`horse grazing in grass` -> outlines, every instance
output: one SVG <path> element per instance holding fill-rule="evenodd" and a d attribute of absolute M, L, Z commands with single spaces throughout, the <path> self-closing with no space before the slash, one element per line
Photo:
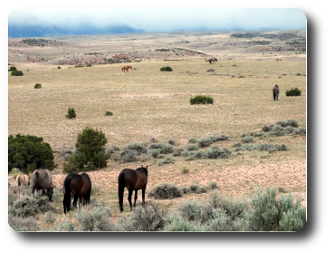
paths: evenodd
<path fill-rule="evenodd" d="M 64 197 L 63 201 L 64 215 L 65 213 L 70 211 L 71 197 L 71 193 L 72 193 L 74 197 L 73 205 L 76 209 L 77 207 L 77 201 L 79 197 L 79 200 L 83 206 L 88 204 L 90 201 L 91 190 L 92 184 L 88 174 L 84 173 L 80 175 L 75 173 L 69 173 L 71 174 L 67 175 L 64 181 L 63 186 Z"/>
<path fill-rule="evenodd" d="M 278 96 L 280 91 L 278 85 L 274 85 L 276 86 L 273 88 L 273 95 L 274 101 L 277 100 L 278 102 Z"/>
<path fill-rule="evenodd" d="M 125 71 L 123 72 L 127 71 L 127 73 L 129 69 L 132 69 L 132 66 L 123 66 L 121 70 L 123 71 L 121 72 Z"/>
<path fill-rule="evenodd" d="M 16 180 L 18 188 L 18 196 L 20 197 L 23 192 L 23 190 L 25 190 L 25 194 L 27 194 L 27 189 L 30 184 L 29 176 L 25 174 L 19 174 L 16 178 Z"/>
<path fill-rule="evenodd" d="M 145 167 L 141 166 L 142 167 L 135 169 L 137 170 L 129 169 L 123 169 L 120 173 L 118 177 L 118 189 L 119 205 L 121 213 L 123 210 L 123 196 L 125 187 L 127 188 L 129 193 L 128 196 L 128 200 L 130 205 L 131 211 L 132 209 L 132 204 L 131 199 L 133 191 L 134 189 L 135 191 L 134 203 L 134 207 L 136 206 L 137 194 L 139 189 L 142 189 L 142 204 L 144 207 L 145 203 L 145 191 L 147 186 L 148 176 L 148 169 L 147 171 L 148 166 Z"/>
<path fill-rule="evenodd" d="M 53 194 L 52 177 L 52 176 L 49 170 L 43 169 L 35 169 L 32 175 L 31 182 L 32 195 L 36 189 L 38 193 L 39 190 L 42 190 L 42 195 L 47 195 L 49 199 L 50 202 Z"/>
<path fill-rule="evenodd" d="M 209 63 L 212 64 L 214 62 L 219 61 L 215 58 L 211 58 L 210 60 L 209 58 Z"/>

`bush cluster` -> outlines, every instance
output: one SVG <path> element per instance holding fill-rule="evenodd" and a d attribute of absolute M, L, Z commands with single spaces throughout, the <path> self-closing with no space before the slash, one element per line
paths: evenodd
<path fill-rule="evenodd" d="M 76 153 L 71 155 L 68 162 L 64 164 L 63 169 L 63 173 L 75 173 L 79 172 L 83 170 L 94 170 L 97 168 L 101 168 L 107 166 L 107 161 L 110 157 L 110 154 L 106 152 L 104 147 L 107 142 L 105 135 L 101 130 L 95 130 L 91 127 L 87 127 L 81 131 L 78 135 L 77 140 L 75 145 L 76 149 Z"/>
<path fill-rule="evenodd" d="M 37 169 L 45 168 L 51 170 L 55 168 L 54 158 L 52 150 L 49 144 L 44 142 L 42 137 L 33 136 L 29 135 L 23 135 L 17 134 L 15 137 L 11 135 L 8 138 L 8 171 L 10 172 L 13 168 L 17 168 L 30 173 Z"/>
<path fill-rule="evenodd" d="M 204 151 L 190 152 L 184 151 L 181 156 L 187 157 L 189 158 L 185 160 L 205 159 L 219 159 L 228 158 L 228 156 L 232 153 L 227 148 L 223 147 L 221 148 L 217 146 L 214 146 Z"/>
<path fill-rule="evenodd" d="M 267 151 L 271 153 L 277 151 L 284 151 L 288 150 L 288 147 L 284 144 L 280 145 L 274 144 L 260 143 L 256 143 L 258 144 L 249 145 L 245 145 L 240 149 L 245 150 L 251 151 L 252 150 Z"/>
<path fill-rule="evenodd" d="M 12 76 L 23 76 L 23 72 L 18 70 L 13 70 L 11 73 Z"/>
<path fill-rule="evenodd" d="M 155 187 L 151 190 L 149 194 L 150 196 L 155 198 L 156 199 L 171 199 L 182 196 L 181 190 L 177 187 L 175 185 L 166 183 L 163 183 Z"/>
<path fill-rule="evenodd" d="M 301 90 L 300 90 L 297 88 L 293 88 L 289 90 L 288 90 L 285 92 L 286 96 L 300 96 L 301 94 Z"/>
<path fill-rule="evenodd" d="M 214 101 L 212 97 L 208 96 L 198 95 L 194 97 L 189 98 L 191 99 L 190 100 L 191 105 L 198 104 L 213 104 Z"/>
<path fill-rule="evenodd" d="M 160 71 L 172 71 L 172 68 L 168 66 L 160 68 Z"/>
<path fill-rule="evenodd" d="M 34 85 L 34 88 L 37 89 L 41 89 L 41 87 L 42 87 L 40 83 L 38 83 Z"/>
<path fill-rule="evenodd" d="M 66 118 L 71 119 L 72 119 L 76 118 L 76 114 L 74 108 L 69 108 L 68 111 L 68 115 L 67 113 Z"/>

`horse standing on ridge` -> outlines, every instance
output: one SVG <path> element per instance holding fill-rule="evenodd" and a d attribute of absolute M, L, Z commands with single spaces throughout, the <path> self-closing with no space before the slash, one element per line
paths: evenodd
<path fill-rule="evenodd" d="M 31 190 L 33 195 L 36 189 L 38 193 L 39 190 L 42 190 L 42 195 L 47 195 L 49 199 L 50 202 L 53 194 L 52 177 L 52 176 L 49 170 L 43 169 L 35 169 L 32 175 L 31 182 Z"/>
<path fill-rule="evenodd" d="M 135 191 L 134 203 L 134 207 L 136 206 L 137 194 L 139 189 L 142 189 L 142 204 L 144 207 L 145 203 L 145 191 L 147 186 L 148 176 L 148 164 L 146 167 L 140 166 L 142 167 L 135 169 L 137 170 L 129 169 L 123 169 L 120 173 L 118 177 L 118 192 L 119 202 L 120 212 L 124 211 L 123 210 L 123 196 L 125 187 L 127 188 L 129 193 L 128 195 L 128 199 L 130 206 L 130 207 L 132 211 L 132 204 L 131 199 L 133 191 L 134 189 Z"/>
<path fill-rule="evenodd" d="M 127 71 L 127 73 L 129 69 L 132 69 L 132 66 L 123 66 L 121 70 L 122 72 L 125 71 L 123 72 Z"/>
<path fill-rule="evenodd" d="M 27 194 L 27 189 L 30 184 L 29 176 L 25 174 L 19 174 L 16 178 L 16 180 L 18 188 L 18 195 L 20 198 L 23 193 L 23 190 L 25 190 L 25 194 Z M 22 189 L 22 193 L 21 191 Z"/>
<path fill-rule="evenodd" d="M 276 86 L 273 88 L 273 95 L 274 101 L 277 100 L 278 102 L 278 96 L 280 91 L 278 85 L 274 85 Z"/>

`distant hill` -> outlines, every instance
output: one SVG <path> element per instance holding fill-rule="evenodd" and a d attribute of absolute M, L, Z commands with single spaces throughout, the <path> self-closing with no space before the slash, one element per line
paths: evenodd
<path fill-rule="evenodd" d="M 8 37 L 11 38 L 39 37 L 65 36 L 70 35 L 82 35 L 105 34 L 110 34 L 133 33 L 144 33 L 145 31 L 141 29 L 136 29 L 131 27 L 127 25 L 123 25 L 105 26 L 104 27 L 87 24 L 82 24 L 79 26 L 71 28 L 66 28 L 54 25 L 35 25 L 27 24 L 21 25 L 13 24 L 8 26 Z"/>

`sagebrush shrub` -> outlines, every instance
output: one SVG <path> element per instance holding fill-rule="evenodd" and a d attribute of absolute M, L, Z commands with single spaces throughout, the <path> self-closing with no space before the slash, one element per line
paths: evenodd
<path fill-rule="evenodd" d="M 172 153 L 173 151 L 173 146 L 171 144 L 167 143 L 153 143 L 149 146 L 148 150 L 154 149 L 159 150 L 160 155 L 161 154 L 165 154 Z"/>
<path fill-rule="evenodd" d="M 17 231 L 38 231 L 39 229 L 37 223 L 37 221 L 31 216 L 24 218 L 16 216 L 9 214 L 8 219 L 8 223 L 12 228 L 13 229 Z"/>
<path fill-rule="evenodd" d="M 161 230 L 165 226 L 166 220 L 167 211 L 163 209 L 156 203 L 152 201 L 147 201 L 144 207 L 140 206 L 137 206 L 133 212 L 130 219 L 131 222 L 135 231 L 156 231 Z"/>
<path fill-rule="evenodd" d="M 190 100 L 191 105 L 198 104 L 213 104 L 214 101 L 212 97 L 208 96 L 198 95 L 194 97 L 189 98 L 191 99 Z"/>
<path fill-rule="evenodd" d="M 243 143 L 252 143 L 253 141 L 253 137 L 249 135 L 247 135 L 245 136 L 241 139 L 242 144 Z"/>
<path fill-rule="evenodd" d="M 185 201 L 180 205 L 179 210 L 181 215 L 185 220 L 190 221 L 197 221 L 201 219 L 202 213 L 202 205 L 199 203 L 195 201 Z"/>
<path fill-rule="evenodd" d="M 109 111 L 106 111 L 105 116 L 113 116 L 113 113 Z"/>
<path fill-rule="evenodd" d="M 137 161 L 137 155 L 138 155 L 137 151 L 126 148 L 123 148 L 120 153 L 120 155 L 122 162 L 126 163 L 129 162 L 133 162 Z"/>
<path fill-rule="evenodd" d="M 53 224 L 56 220 L 54 213 L 50 211 L 48 211 L 44 216 L 44 222 L 47 223 Z"/>
<path fill-rule="evenodd" d="M 110 215 L 110 208 L 106 207 L 95 207 L 91 209 L 87 208 L 83 208 L 79 210 L 78 211 L 75 216 L 76 216 L 77 220 L 81 223 L 83 232 L 84 231 L 110 231 L 112 230 L 114 226 L 111 220 Z"/>
<path fill-rule="evenodd" d="M 181 190 L 177 187 L 175 185 L 166 183 L 163 183 L 155 187 L 150 191 L 149 195 L 155 198 L 156 199 L 171 199 L 182 196 Z"/>

